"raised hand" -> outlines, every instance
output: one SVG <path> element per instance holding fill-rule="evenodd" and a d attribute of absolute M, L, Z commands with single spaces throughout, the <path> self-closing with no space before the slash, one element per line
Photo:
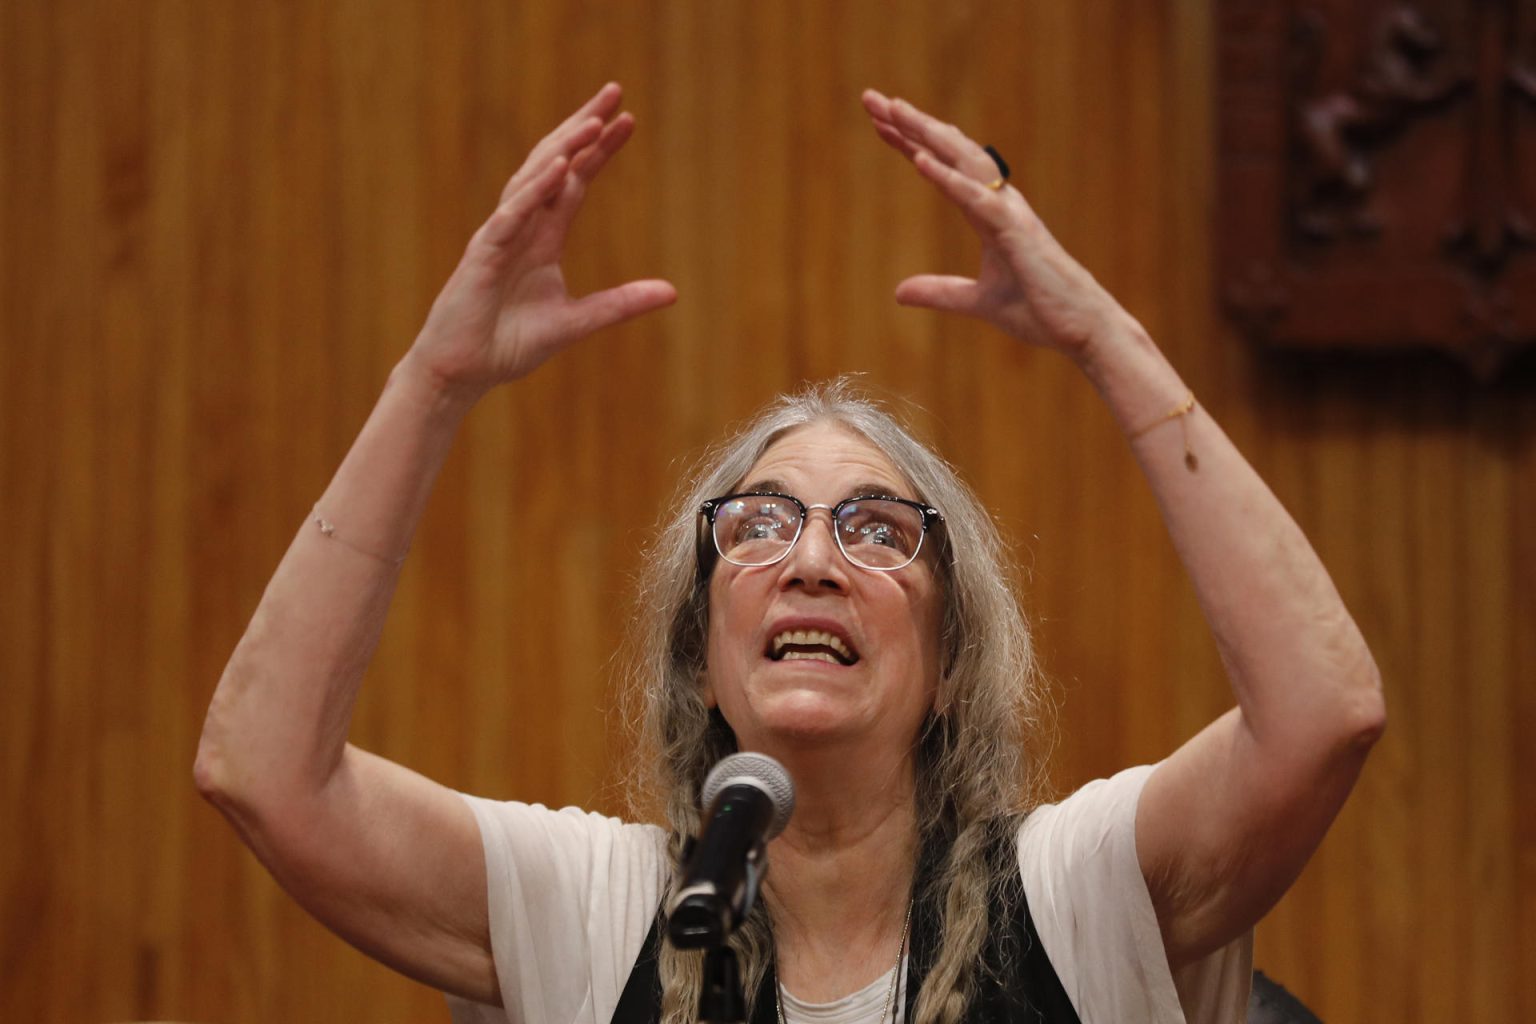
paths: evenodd
<path fill-rule="evenodd" d="M 987 184 L 998 179 L 998 167 L 985 150 L 956 127 L 940 121 L 903 100 L 889 98 L 872 89 L 864 91 L 862 101 L 881 139 L 911 160 L 918 171 L 959 207 L 982 241 L 981 265 L 975 277 L 925 274 L 907 278 L 898 285 L 895 297 L 899 303 L 962 313 L 988 321 L 1014 337 L 1086 358 L 1095 340 L 1133 321 L 1113 297 L 1059 245 L 1022 195 L 1008 183 L 994 190 Z"/>
<path fill-rule="evenodd" d="M 675 302 L 675 287 L 663 280 L 637 280 L 578 298 L 569 295 L 560 265 L 568 230 L 594 177 L 631 136 L 635 121 L 628 112 L 618 113 L 623 92 L 611 82 L 539 143 L 504 188 L 497 208 L 471 239 L 460 262 L 438 297 L 406 360 L 448 390 L 473 399 L 500 383 L 526 375 L 555 353 L 594 331 Z"/>

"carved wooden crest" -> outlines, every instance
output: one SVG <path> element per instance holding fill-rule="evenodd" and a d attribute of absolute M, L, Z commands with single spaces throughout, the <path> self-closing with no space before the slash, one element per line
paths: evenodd
<path fill-rule="evenodd" d="M 1516 347 L 1536 341 L 1536 0 L 1218 0 L 1219 288 L 1228 308 L 1254 337 L 1279 345 L 1372 347 L 1433 346 L 1456 352 L 1480 373 L 1491 373 Z"/>

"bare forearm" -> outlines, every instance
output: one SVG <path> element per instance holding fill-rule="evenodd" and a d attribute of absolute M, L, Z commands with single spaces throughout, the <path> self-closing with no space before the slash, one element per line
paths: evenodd
<path fill-rule="evenodd" d="M 322 786 L 342 756 L 357 689 L 378 642 L 400 569 L 397 559 L 407 550 L 433 483 L 467 407 L 463 399 L 448 399 L 405 362 L 395 369 L 369 419 L 315 508 L 335 529 L 329 536 L 307 515 L 265 591 L 252 620 L 223 673 L 206 720 L 197 763 L 198 780 L 205 790 L 229 793 L 290 792 Z"/>
<path fill-rule="evenodd" d="M 1173 541 L 1189 573 L 1231 679 L 1247 725 L 1260 742 L 1308 739 L 1329 742 L 1334 732 L 1366 728 L 1380 716 L 1380 692 L 1374 661 L 1319 559 L 1293 519 L 1202 406 L 1197 404 L 1187 415 L 1171 416 L 1189 393 L 1180 377 L 1138 325 L 1128 317 L 1078 360 L 1128 435 L 1160 506 Z"/>

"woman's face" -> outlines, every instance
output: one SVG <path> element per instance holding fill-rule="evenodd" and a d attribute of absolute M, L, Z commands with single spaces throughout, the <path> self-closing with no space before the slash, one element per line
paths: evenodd
<path fill-rule="evenodd" d="M 941 599 L 927 540 L 916 561 L 897 571 L 877 572 L 855 566 L 839 551 L 826 510 L 813 510 L 789 554 L 771 566 L 743 567 L 718 559 L 711 579 L 705 696 L 733 728 L 741 749 L 771 750 L 784 744 L 876 738 L 905 751 L 934 703 L 940 672 Z M 777 491 L 795 496 L 807 505 L 833 505 L 845 498 L 876 493 L 913 499 L 918 496 L 889 459 L 862 437 L 836 423 L 820 422 L 793 429 L 773 444 L 748 473 L 739 489 Z M 791 648 L 798 656 L 786 657 L 774 645 L 797 632 L 803 634 Z M 845 649 L 828 648 L 821 633 L 830 633 Z"/>

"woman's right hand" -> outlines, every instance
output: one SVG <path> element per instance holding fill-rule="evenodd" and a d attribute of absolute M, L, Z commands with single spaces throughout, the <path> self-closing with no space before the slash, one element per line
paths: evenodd
<path fill-rule="evenodd" d="M 623 91 L 611 82 L 537 145 L 503 190 L 496 210 L 472 237 L 458 266 L 436 299 L 425 324 L 405 360 L 446 391 L 473 401 L 500 383 L 525 376 L 553 354 L 596 330 L 673 303 L 677 290 L 665 280 L 637 280 L 575 299 L 568 292 L 560 265 L 568 230 L 593 178 L 633 133 L 634 116 L 618 112 Z"/>

